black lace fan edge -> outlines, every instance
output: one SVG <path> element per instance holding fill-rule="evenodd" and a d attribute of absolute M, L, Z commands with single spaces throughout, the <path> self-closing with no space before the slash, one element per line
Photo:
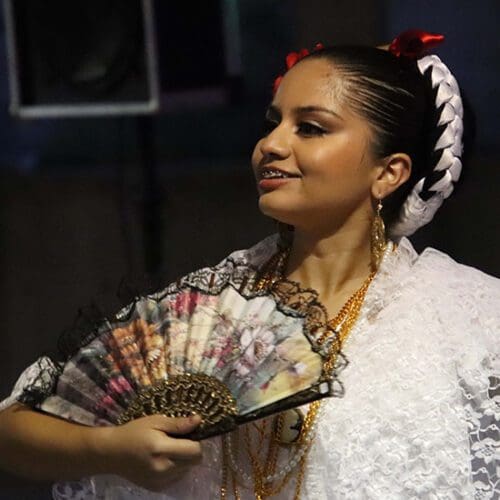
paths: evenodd
<path fill-rule="evenodd" d="M 47 397 L 54 393 L 58 378 L 62 371 L 65 363 L 81 349 L 112 327 L 113 323 L 125 321 L 132 316 L 138 302 L 146 298 L 160 302 L 165 296 L 189 289 L 215 295 L 220 294 L 225 287 L 231 286 L 247 299 L 271 293 L 276 302 L 277 308 L 286 315 L 305 317 L 312 314 L 327 326 L 327 310 L 319 300 L 319 295 L 315 290 L 301 287 L 299 283 L 285 279 L 279 280 L 279 287 L 275 284 L 271 289 L 255 290 L 255 285 L 261 274 L 262 268 L 253 266 L 244 259 L 236 259 L 229 257 L 217 265 L 197 270 L 184 276 L 160 290 L 153 291 L 150 287 L 140 293 L 136 291 L 132 300 L 113 315 L 107 315 L 94 301 L 88 306 L 79 310 L 72 326 L 64 330 L 59 337 L 54 351 L 45 353 L 43 357 L 46 361 L 45 366 L 39 365 L 39 374 L 24 390 L 19 398 L 20 402 L 36 408 Z M 335 378 L 348 362 L 340 349 L 337 354 L 339 360 L 332 374 Z M 315 351 L 319 350 L 312 338 L 312 334 L 305 334 Z M 293 296 L 295 301 L 292 305 L 286 301 Z M 119 297 L 123 300 L 124 294 Z M 332 331 L 334 338 L 336 333 Z"/>

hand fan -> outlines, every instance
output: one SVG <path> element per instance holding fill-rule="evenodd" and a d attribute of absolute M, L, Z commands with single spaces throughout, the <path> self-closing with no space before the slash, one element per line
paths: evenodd
<path fill-rule="evenodd" d="M 186 416 L 196 412 L 202 416 L 203 422 L 189 437 L 199 439 L 230 431 L 240 424 L 327 396 L 338 395 L 343 391 L 336 378 L 342 359 L 335 331 L 329 331 L 324 317 L 325 313 L 314 292 L 301 290 L 294 282 L 280 281 L 266 291 L 252 292 L 252 277 L 236 267 L 229 273 L 212 267 L 192 274 L 158 294 L 141 297 L 120 312 L 112 321 L 104 319 L 92 336 L 69 357 L 62 368 L 53 392 L 38 405 L 41 410 L 87 426 L 121 424 L 138 417 L 158 413 L 174 416 Z M 336 370 L 326 369 L 325 363 L 333 354 L 336 359 Z"/>

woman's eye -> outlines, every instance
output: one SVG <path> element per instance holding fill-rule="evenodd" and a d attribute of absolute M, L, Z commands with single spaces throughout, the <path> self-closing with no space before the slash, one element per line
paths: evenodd
<path fill-rule="evenodd" d="M 263 127 L 263 131 L 265 135 L 267 135 L 278 126 L 278 122 L 275 121 L 268 118 L 267 117 L 264 121 Z"/>
<path fill-rule="evenodd" d="M 298 127 L 298 132 L 303 135 L 310 136 L 320 136 L 326 133 L 326 131 L 321 127 L 317 125 L 307 122 L 301 122 Z"/>

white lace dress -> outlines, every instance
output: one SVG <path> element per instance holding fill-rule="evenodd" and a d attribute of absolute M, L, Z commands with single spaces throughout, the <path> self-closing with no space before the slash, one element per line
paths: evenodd
<path fill-rule="evenodd" d="M 500 499 L 500 438 L 500 281 L 472 268 L 458 264 L 440 251 L 428 249 L 418 256 L 408 239 L 403 238 L 397 248 L 389 247 L 376 277 L 369 289 L 358 321 L 343 348 L 349 362 L 340 377 L 345 389 L 345 397 L 325 400 L 315 439 L 308 459 L 300 498 L 315 500 L 328 499 Z M 74 483 L 60 483 L 54 486 L 54 497 L 58 499 L 210 499 L 219 497 L 221 469 L 219 438 L 204 441 L 204 462 L 175 483 L 163 494 L 148 493 L 114 476 L 97 476 Z M 276 236 L 271 236 L 250 249 L 231 254 L 259 266 L 276 250 Z M 37 373 L 35 366 L 22 375 L 11 396 L 0 404 L 0 409 L 12 404 Z M 294 481 L 275 498 L 293 498 Z M 240 488 L 242 499 L 254 498 L 252 491 Z"/>

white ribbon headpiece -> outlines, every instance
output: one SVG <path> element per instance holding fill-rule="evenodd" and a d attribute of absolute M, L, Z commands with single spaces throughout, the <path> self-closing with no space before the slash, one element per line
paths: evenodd
<path fill-rule="evenodd" d="M 388 231 L 391 237 L 395 239 L 412 235 L 416 230 L 430 222 L 445 199 L 452 193 L 454 186 L 460 175 L 462 167 L 461 156 L 463 149 L 462 137 L 463 133 L 463 106 L 457 81 L 443 62 L 435 55 L 428 55 L 417 61 L 419 70 L 422 74 L 431 68 L 431 76 L 432 88 L 437 89 L 435 107 L 441 110 L 437 125 L 446 127 L 434 146 L 434 151 L 441 151 L 441 155 L 435 166 L 434 171 L 444 172 L 443 176 L 428 189 L 433 193 L 429 199 L 423 200 L 420 195 L 423 189 L 425 177 L 419 180 L 403 204 L 398 218 L 391 226 Z"/>

